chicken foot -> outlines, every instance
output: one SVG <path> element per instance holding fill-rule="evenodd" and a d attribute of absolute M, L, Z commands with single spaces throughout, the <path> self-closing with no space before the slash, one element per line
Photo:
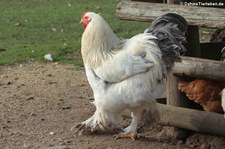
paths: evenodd
<path fill-rule="evenodd" d="M 137 137 L 138 139 L 138 135 L 137 130 L 138 124 L 141 118 L 142 112 L 132 112 L 131 117 L 132 115 L 132 121 L 130 125 L 123 130 L 124 131 L 118 134 L 115 134 L 114 137 L 115 139 L 130 138 L 131 138 L 134 142 Z"/>
<path fill-rule="evenodd" d="M 116 139 L 129 138 L 131 138 L 134 142 L 138 136 L 137 131 L 132 131 L 127 133 L 123 133 L 115 134 L 113 137 Z"/>
<path fill-rule="evenodd" d="M 78 123 L 70 129 L 73 130 L 75 127 L 77 130 L 75 132 L 80 135 L 82 135 L 83 131 L 87 130 L 88 128 L 86 124 L 82 122 L 80 123 Z"/>

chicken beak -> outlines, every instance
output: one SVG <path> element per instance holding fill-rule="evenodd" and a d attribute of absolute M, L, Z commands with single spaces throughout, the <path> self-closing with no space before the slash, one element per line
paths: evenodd
<path fill-rule="evenodd" d="M 81 23 L 79 24 L 83 23 L 83 19 L 81 19 L 79 23 Z"/>

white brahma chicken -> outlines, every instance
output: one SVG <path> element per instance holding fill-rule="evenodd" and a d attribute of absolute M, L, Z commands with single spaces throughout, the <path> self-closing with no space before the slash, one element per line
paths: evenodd
<path fill-rule="evenodd" d="M 93 131 L 99 126 L 102 130 L 112 131 L 121 128 L 119 125 L 122 119 L 122 112 L 126 109 L 130 110 L 132 118 L 131 124 L 113 137 L 118 138 L 130 137 L 134 140 L 137 136 L 137 128 L 141 121 L 149 118 L 149 114 L 153 115 L 152 119 L 159 119 L 159 113 L 155 99 L 161 96 L 165 89 L 165 85 L 164 78 L 171 69 L 175 60 L 179 60 L 180 53 L 184 53 L 185 49 L 182 44 L 186 40 L 185 35 L 187 24 L 184 18 L 174 13 L 168 13 L 157 19 L 153 22 L 150 28 L 146 29 L 144 33 L 139 34 L 127 40 L 121 40 L 117 37 L 104 19 L 98 14 L 92 12 L 88 12 L 83 14 L 81 21 L 83 24 L 85 30 L 82 36 L 82 46 L 81 51 L 87 77 L 94 94 L 94 100 L 93 104 L 96 106 L 96 110 L 92 117 L 76 125 L 76 127 L 80 135 L 86 129 Z"/>

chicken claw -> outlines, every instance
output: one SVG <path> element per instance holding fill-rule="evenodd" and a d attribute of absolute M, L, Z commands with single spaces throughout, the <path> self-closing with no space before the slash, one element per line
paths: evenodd
<path fill-rule="evenodd" d="M 122 133 L 116 134 L 113 136 L 115 140 L 116 139 L 127 138 L 131 138 L 134 142 L 138 136 L 137 132 L 136 131 L 132 131 L 127 133 Z"/>
<path fill-rule="evenodd" d="M 75 131 L 78 135 L 82 135 L 83 131 L 88 129 L 88 128 L 85 123 L 82 122 L 78 123 L 70 129 L 73 130 L 75 127 L 76 131 Z"/>

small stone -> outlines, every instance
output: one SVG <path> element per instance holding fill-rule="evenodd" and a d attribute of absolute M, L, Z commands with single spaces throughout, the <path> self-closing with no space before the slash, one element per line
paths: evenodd
<path fill-rule="evenodd" d="M 50 54 L 45 54 L 44 56 L 44 60 L 45 59 L 49 61 L 53 61 L 52 55 Z"/>
<path fill-rule="evenodd" d="M 48 74 L 45 76 L 52 77 L 52 74 Z"/>
<path fill-rule="evenodd" d="M 27 100 L 33 100 L 34 98 L 34 96 L 31 96 L 26 99 Z"/>
<path fill-rule="evenodd" d="M 62 110 L 71 109 L 71 106 L 67 105 L 69 106 L 65 106 L 61 107 Z"/>
<path fill-rule="evenodd" d="M 54 132 L 50 132 L 50 135 L 55 135 L 55 133 Z"/>
<path fill-rule="evenodd" d="M 8 81 L 7 84 L 8 85 L 10 85 L 14 83 L 12 81 Z"/>
<path fill-rule="evenodd" d="M 31 113 L 30 115 L 36 117 L 34 116 L 38 116 L 34 113 Z"/>
<path fill-rule="evenodd" d="M 58 30 L 56 28 L 52 27 L 51 30 L 52 32 L 56 32 Z"/>

